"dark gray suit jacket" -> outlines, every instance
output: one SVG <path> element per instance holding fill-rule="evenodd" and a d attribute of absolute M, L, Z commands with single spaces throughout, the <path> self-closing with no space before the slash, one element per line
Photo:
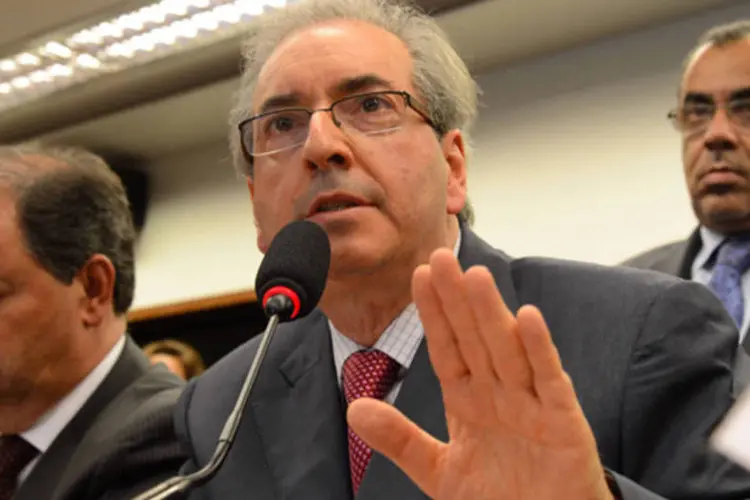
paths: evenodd
<path fill-rule="evenodd" d="M 185 384 L 162 366 L 152 367 L 138 346 L 128 337 L 122 354 L 107 377 L 72 420 L 62 431 L 39 461 L 17 492 L 13 500 L 81 500 L 126 499 L 177 472 L 187 456 L 175 437 L 172 416 L 174 405 Z"/>
<path fill-rule="evenodd" d="M 622 265 L 636 268 L 653 270 L 673 275 L 688 280 L 692 280 L 692 264 L 701 248 L 702 244 L 699 232 L 697 229 L 685 240 L 674 242 L 652 249 L 625 261 Z M 743 342 L 742 349 L 738 350 L 735 366 L 735 376 L 736 380 L 735 394 L 741 393 L 746 387 L 750 386 L 750 334 L 747 334 Z"/>
<path fill-rule="evenodd" d="M 678 241 L 666 244 L 650 250 L 631 258 L 622 264 L 629 267 L 654 270 L 677 276 L 684 279 L 692 280 L 692 264 L 701 247 L 701 238 L 697 228 L 686 240 Z"/>
<path fill-rule="evenodd" d="M 522 304 L 536 304 L 543 313 L 597 441 L 603 463 L 614 475 L 627 500 L 660 498 L 646 489 L 671 499 L 718 500 L 750 498 L 750 476 L 707 449 L 707 438 L 731 403 L 731 360 L 736 348 L 736 332 L 721 305 L 704 286 L 656 273 L 535 258 L 513 259 L 487 245 L 470 231 L 464 231 L 459 256 L 463 268 L 481 264 L 489 267 L 508 306 L 515 311 Z M 335 375 L 329 331 L 324 315 L 317 310 L 305 318 L 280 327 L 268 352 L 234 444 L 221 471 L 190 498 L 224 500 L 347 500 L 352 498 L 348 469 L 345 409 Z M 191 458 L 184 468 L 187 473 L 206 463 L 259 345 L 257 337 L 231 353 L 186 389 L 174 414 L 179 437 L 190 449 Z M 448 438 L 440 388 L 423 342 L 407 374 L 395 405 L 418 425 L 442 441 Z M 375 453 L 356 498 L 363 500 L 414 500 L 426 498 L 404 474 L 385 458 Z"/>

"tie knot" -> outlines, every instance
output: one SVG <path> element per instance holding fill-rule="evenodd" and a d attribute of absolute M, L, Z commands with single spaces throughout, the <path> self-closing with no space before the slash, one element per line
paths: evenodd
<path fill-rule="evenodd" d="M 24 468 L 27 465 L 36 457 L 38 450 L 24 439 L 17 435 L 5 435 L 0 437 L 0 479 L 11 479 L 15 480 Z"/>
<path fill-rule="evenodd" d="M 362 397 L 376 398 L 382 400 L 397 380 L 399 365 L 395 360 L 383 352 L 374 350 L 366 351 L 356 351 L 346 359 L 343 368 L 343 381 L 345 397 L 348 403 Z"/>
<path fill-rule="evenodd" d="M 720 247 L 717 258 L 716 265 L 725 266 L 729 267 L 741 273 L 743 273 L 750 265 L 750 240 L 746 238 L 739 239 L 733 238 L 729 238 Z"/>

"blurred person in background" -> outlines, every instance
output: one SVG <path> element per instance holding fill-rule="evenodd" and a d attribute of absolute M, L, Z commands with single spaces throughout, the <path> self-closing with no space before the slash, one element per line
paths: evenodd
<path fill-rule="evenodd" d="M 664 245 L 627 260 L 624 264 L 633 267 L 656 270 L 705 284 L 718 296 L 739 328 L 739 342 L 742 347 L 738 354 L 736 373 L 739 391 L 750 381 L 750 313 L 750 177 L 750 19 L 714 27 L 702 36 L 686 58 L 678 93 L 678 106 L 669 116 L 682 137 L 683 170 L 693 210 L 698 220 L 698 226 L 687 239 Z"/>
<path fill-rule="evenodd" d="M 147 344 L 143 349 L 152 364 L 162 363 L 171 371 L 184 380 L 189 380 L 202 374 L 205 370 L 205 364 L 199 352 L 191 346 L 183 342 L 172 339 L 166 339 Z"/>
<path fill-rule="evenodd" d="M 176 472 L 185 458 L 173 433 L 171 411 L 184 383 L 162 366 L 152 367 L 140 348 L 126 334 L 126 315 L 134 296 L 134 229 L 129 205 L 122 183 L 102 159 L 86 151 L 70 148 L 25 145 L 0 147 L 0 500 L 88 500 L 130 498 L 133 494 Z"/>
<path fill-rule="evenodd" d="M 195 492 L 195 499 L 376 500 L 477 500 L 744 499 L 750 497 L 750 475 L 709 450 L 708 437 L 732 403 L 732 363 L 737 347 L 737 330 L 718 300 L 704 286 L 657 273 L 538 258 L 514 259 L 485 242 L 470 229 L 471 213 L 467 200 L 467 134 L 477 111 L 477 89 L 468 69 L 432 18 L 404 3 L 379 0 L 307 0 L 257 17 L 245 46 L 243 78 L 231 119 L 231 139 L 237 167 L 248 179 L 259 249 L 265 253 L 278 231 L 295 220 L 311 220 L 327 231 L 332 254 L 327 284 L 318 308 L 306 317 L 281 326 L 267 352 L 232 448 L 217 475 Z M 185 473 L 206 466 L 260 344 L 256 336 L 189 383 L 176 409 L 177 432 L 191 453 Z"/>

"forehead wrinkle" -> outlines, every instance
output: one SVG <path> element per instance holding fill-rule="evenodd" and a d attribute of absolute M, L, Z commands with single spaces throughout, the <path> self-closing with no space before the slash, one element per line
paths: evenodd
<path fill-rule="evenodd" d="M 372 57 L 367 57 L 368 62 L 376 59 L 385 64 L 383 68 L 394 68 L 393 60 L 401 59 L 392 49 L 397 45 L 407 60 L 407 90 L 413 91 L 412 86 L 413 64 L 407 45 L 394 34 L 380 27 L 364 21 L 347 19 L 336 19 L 307 26 L 292 32 L 283 39 L 273 51 L 261 68 L 252 100 L 252 111 L 257 110 L 260 103 L 273 95 L 313 96 L 320 91 L 320 83 L 304 79 L 295 78 L 293 83 L 288 82 L 289 78 L 279 78 L 275 76 L 281 71 L 288 71 L 290 66 L 310 64 L 307 58 L 298 57 L 283 66 L 278 65 L 279 60 L 288 56 L 289 47 L 296 51 L 302 46 L 303 50 L 313 43 L 319 42 L 325 44 L 326 38 L 331 39 L 333 47 L 326 55 L 345 57 L 345 51 L 353 47 L 382 47 L 389 54 L 371 52 Z M 372 67 L 357 63 L 359 59 L 352 52 L 354 63 L 350 64 L 348 74 L 339 75 L 338 81 L 363 75 L 376 73 Z M 304 35 L 309 37 L 315 42 L 305 43 L 299 42 Z M 382 75 L 382 68 L 379 76 L 388 82 L 394 79 Z M 269 92 L 269 79 L 275 86 L 273 93 Z M 332 97 L 330 89 L 326 88 L 327 97 Z M 381 43 L 374 42 L 379 36 Z M 348 40 L 345 44 L 341 40 Z M 282 84 L 278 85 L 280 79 Z"/>
<path fill-rule="evenodd" d="M 713 97 L 730 98 L 732 94 L 750 86 L 750 65 L 746 62 L 750 61 L 750 38 L 719 45 L 708 43 L 697 49 L 686 65 L 679 90 L 681 99 L 689 93 L 699 93 L 709 95 Z M 688 85 L 689 80 L 696 80 L 696 71 L 702 84 L 706 86 L 707 70 L 704 66 L 720 64 L 726 73 L 725 78 L 720 75 L 714 76 L 708 87 L 695 88 Z M 744 73 L 746 78 L 745 83 L 739 83 L 736 78 Z M 730 78 L 733 82 L 729 85 L 723 81 Z M 727 58 L 730 58 L 731 70 L 727 63 Z M 716 75 L 719 71 L 714 71 L 707 75 Z"/>

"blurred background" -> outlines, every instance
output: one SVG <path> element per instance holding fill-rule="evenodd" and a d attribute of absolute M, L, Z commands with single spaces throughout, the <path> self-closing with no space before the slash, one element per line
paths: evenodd
<path fill-rule="evenodd" d="M 159 3 L 128 0 L 3 0 L 0 4 L 0 142 L 13 142 L 38 138 L 87 147 L 104 156 L 125 180 L 140 230 L 137 258 L 136 295 L 130 330 L 141 344 L 170 336 L 197 346 L 207 365 L 263 328 L 264 320 L 251 291 L 260 260 L 246 185 L 233 171 L 228 155 L 226 120 L 239 71 L 243 24 L 266 8 L 283 8 L 284 1 L 165 0 Z M 680 139 L 665 116 L 675 104 L 682 59 L 703 31 L 716 24 L 750 16 L 749 0 L 423 0 L 419 3 L 435 15 L 479 80 L 483 93 L 469 166 L 469 192 L 476 211 L 476 232 L 513 256 L 542 255 L 614 264 L 649 247 L 687 236 L 695 226 L 681 172 Z"/>

